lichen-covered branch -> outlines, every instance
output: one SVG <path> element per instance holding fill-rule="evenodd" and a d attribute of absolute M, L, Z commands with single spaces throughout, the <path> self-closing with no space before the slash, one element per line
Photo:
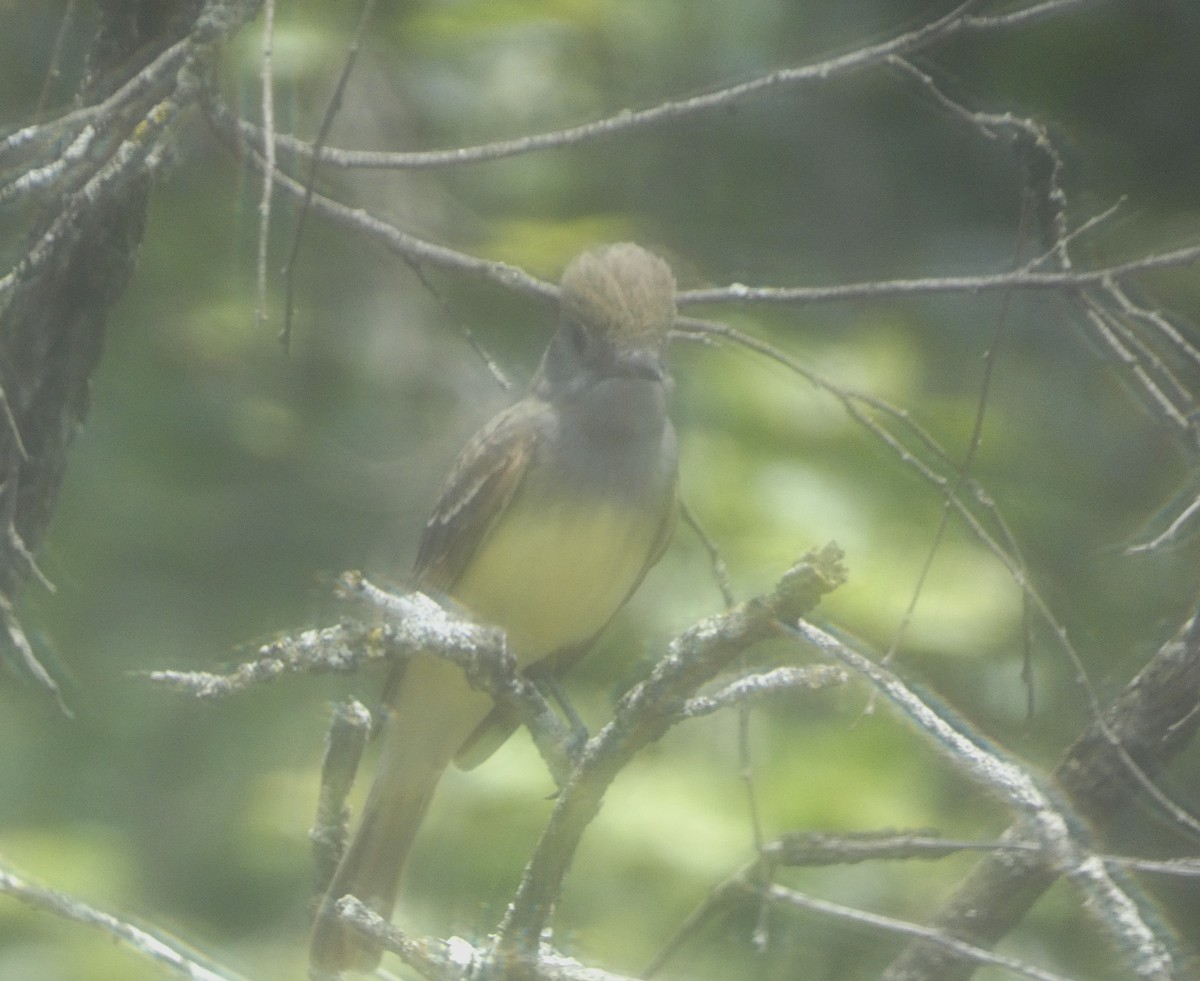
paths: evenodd
<path fill-rule="evenodd" d="M 563 788 L 500 928 L 493 959 L 504 976 L 514 978 L 533 977 L 538 942 L 585 829 L 597 815 L 604 795 L 613 780 L 637 752 L 660 737 L 680 720 L 696 691 L 752 644 L 779 633 L 781 621 L 788 621 L 814 608 L 823 596 L 845 581 L 841 552 L 833 545 L 808 555 L 782 578 L 773 593 L 741 604 L 722 614 L 708 618 L 675 639 L 648 678 L 626 693 L 617 706 L 612 720 L 587 743 L 567 784 Z"/>
<path fill-rule="evenodd" d="M 257 10 L 254 0 L 141 0 L 129 3 L 98 3 L 99 19 L 78 101 L 84 106 L 0 140 L 0 174 L 7 180 L 0 195 L 32 206 L 27 250 L 14 267 L 0 277 L 0 381 L 6 421 L 0 428 L 0 595 L 7 645 L 44 688 L 57 696 L 57 685 L 40 664 L 12 609 L 23 584 L 37 573 L 33 560 L 48 528 L 66 466 L 67 447 L 87 413 L 89 379 L 100 359 L 108 310 L 125 289 L 143 233 L 153 178 L 171 156 L 166 152 L 176 123 L 196 99 L 221 47 Z"/>
<path fill-rule="evenodd" d="M 0 865 L 0 892 L 14 897 L 33 907 L 59 917 L 102 930 L 123 943 L 142 956 L 168 969 L 178 976 L 199 981 L 241 981 L 237 975 L 226 971 L 218 972 L 200 963 L 162 937 L 122 919 L 97 909 L 68 894 L 36 885 L 13 871 Z"/>
<path fill-rule="evenodd" d="M 1103 836 L 1140 792 L 1132 771 L 1109 737 L 1114 735 L 1120 748 L 1134 759 L 1140 772 L 1154 776 L 1195 737 L 1200 715 L 1200 617 L 1193 617 L 1153 658 L 1104 712 L 1104 718 L 1091 726 L 1072 746 L 1054 772 L 1055 783 L 1079 816 L 1087 820 L 1095 835 Z M 1011 931 L 1063 871 L 1044 854 L 1022 850 L 1005 850 L 988 855 L 972 872 L 931 921 L 931 927 L 981 946 L 990 946 Z M 885 977 L 891 981 L 936 977 L 942 981 L 960 981 L 970 976 L 972 968 L 944 950 L 915 942 L 892 963 Z M 1020 843 L 1031 838 L 1027 820 L 1021 820 L 1008 829 L 1003 840 Z"/>

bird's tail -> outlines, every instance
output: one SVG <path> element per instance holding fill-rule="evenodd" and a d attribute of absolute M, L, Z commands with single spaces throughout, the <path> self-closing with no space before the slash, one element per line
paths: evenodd
<path fill-rule="evenodd" d="M 412 658 L 395 695 L 384 732 L 384 742 L 377 773 L 358 828 L 333 877 L 315 917 L 310 953 L 311 977 L 328 977 L 347 970 L 369 972 L 378 965 L 381 950 L 338 916 L 333 906 L 339 898 L 350 893 L 383 918 L 389 918 L 395 901 L 400 875 L 438 782 L 460 744 L 490 710 L 490 700 L 469 688 L 461 671 L 449 663 L 426 657 Z"/>

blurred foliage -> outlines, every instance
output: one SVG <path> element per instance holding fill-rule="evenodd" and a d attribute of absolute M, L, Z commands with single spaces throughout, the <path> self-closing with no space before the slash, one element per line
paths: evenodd
<path fill-rule="evenodd" d="M 154 689 L 131 672 L 159 667 L 218 668 L 249 654 L 264 637 L 336 617 L 328 577 L 348 567 L 402 580 L 443 471 L 467 433 L 507 399 L 460 336 L 465 324 L 519 384 L 529 376 L 552 323 L 543 308 L 435 273 L 432 297 L 399 262 L 343 232 L 310 220 L 301 252 L 291 353 L 280 349 L 281 281 L 273 281 L 267 327 L 253 319 L 258 181 L 199 124 L 188 131 L 171 179 L 158 188 L 137 277 L 113 319 L 88 426 L 80 433 L 43 565 L 58 592 L 28 591 L 22 616 L 68 679 L 71 720 L 9 676 L 0 687 L 0 852 L 36 880 L 174 932 L 226 965 L 258 978 L 302 976 L 309 891 L 307 835 L 329 702 L 348 690 L 373 698 L 376 678 L 291 680 L 220 704 L 197 705 Z M 683 284 L 802 285 L 1007 269 L 1017 248 L 1020 172 L 1003 146 L 986 144 L 895 75 L 876 70 L 584 146 L 439 172 L 329 175 L 334 191 L 419 234 L 553 278 L 569 256 L 595 241 L 632 237 L 670 257 Z M 1118 690 L 1184 617 L 1196 590 L 1196 545 L 1130 558 L 1123 547 L 1151 536 L 1188 487 L 1188 461 L 1139 408 L 1055 296 L 1032 294 L 705 312 L 779 344 L 820 374 L 908 409 L 961 458 L 975 412 L 985 349 L 1001 316 L 1007 324 L 976 472 L 1015 530 L 1035 579 L 1080 648 L 1102 695 Z M 416 0 L 382 6 L 331 137 L 335 145 L 391 149 L 451 146 L 545 130 L 715 87 L 892 35 L 938 13 L 928 1 L 788 4 L 763 0 Z M 940 501 L 827 397 L 778 366 L 736 349 L 681 344 L 672 354 L 685 497 L 725 552 L 740 597 L 768 587 L 800 552 L 834 538 L 847 550 L 852 577 L 822 613 L 844 629 L 886 650 L 909 601 L 940 513 Z M 1017 31 L 969 37 L 922 54 L 917 63 L 966 106 L 1040 118 L 1066 152 L 1071 218 L 1077 224 L 1126 195 L 1122 209 L 1076 249 L 1101 262 L 1194 240 L 1200 221 L 1200 6 L 1162 2 L 1099 6 Z M 613 970 L 637 972 L 709 889 L 753 854 L 733 718 L 711 718 L 679 729 L 618 781 L 569 878 L 558 942 Z M 1008 821 L 882 707 L 865 717 L 866 692 L 854 687 L 778 701 L 754 713 L 750 739 L 765 832 L 933 826 L 964 838 L 996 835 Z M 1087 717 L 1071 671 L 1040 627 L 1031 632 L 1035 712 L 1026 716 L 1021 596 L 1000 566 L 952 521 L 900 652 L 900 668 L 1018 755 L 1048 769 Z M 548 810 L 549 778 L 522 737 L 482 770 L 447 777 L 411 867 L 402 917 L 408 927 L 473 936 L 493 923 Z M 800 915 L 772 917 L 770 952 L 751 953 L 758 910 L 748 905 L 711 926 L 667 971 L 678 978 L 863 978 L 884 965 L 894 947 L 860 929 Z M 592 725 L 678 630 L 721 606 L 701 547 L 682 527 L 669 554 L 573 681 L 580 707 Z M 314 134 L 359 12 L 355 4 L 281 3 L 274 47 L 280 129 Z M 162 976 L 100 936 L 0 903 L 0 979 L 136 979 Z M 836 901 L 915 920 L 925 916 L 971 863 L 955 860 L 925 866 L 824 868 L 796 874 L 797 887 Z M 10 129 L 35 112 L 64 4 L 0 3 L 0 125 Z M 1119 977 L 1070 890 L 1055 890 L 1005 950 L 1074 976 Z M 254 115 L 261 39 L 247 32 L 224 65 L 225 91 Z M 1180 845 L 1150 814 L 1131 813 L 1118 849 L 1141 855 L 1169 854 Z M 1164 307 L 1198 320 L 1200 293 L 1193 272 L 1161 273 L 1149 284 Z M 87 39 L 88 9 L 65 35 L 64 75 L 49 83 L 49 105 L 68 99 Z M 1180 885 L 1164 915 L 1196 944 L 1195 886 Z M 297 219 L 281 202 L 272 224 L 271 270 L 284 264 Z M 1200 800 L 1194 748 L 1166 778 L 1179 800 Z M 795 659 L 794 649 L 767 646 L 763 663 Z M 2 255 L 17 256 L 23 243 L 0 230 Z"/>

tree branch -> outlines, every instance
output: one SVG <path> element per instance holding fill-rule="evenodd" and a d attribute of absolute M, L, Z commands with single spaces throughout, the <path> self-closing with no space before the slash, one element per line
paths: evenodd
<path fill-rule="evenodd" d="M 1012 26 L 1095 0 L 1060 0 L 1056 3 L 1039 4 L 1006 18 L 991 18 L 986 24 L 968 15 L 971 8 L 979 6 L 982 0 L 967 0 L 942 17 L 883 42 L 803 66 L 776 70 L 744 82 L 679 100 L 667 100 L 652 107 L 636 110 L 625 109 L 613 115 L 578 126 L 489 143 L 443 150 L 409 152 L 348 150 L 324 146 L 321 140 L 314 144 L 286 135 L 275 135 L 273 149 L 350 169 L 423 169 L 483 163 L 523 154 L 576 145 L 669 122 L 732 105 L 774 89 L 805 84 L 819 84 L 884 63 L 891 57 L 916 51 L 961 32 Z M 253 123 L 237 118 L 226 105 L 213 102 L 214 112 L 239 131 L 242 138 L 262 153 L 269 135 Z"/>
<path fill-rule="evenodd" d="M 959 771 L 997 796 L 1020 814 L 1021 835 L 1006 835 L 1004 839 L 1031 840 L 1038 845 L 1042 867 L 1067 877 L 1084 895 L 1084 907 L 1121 947 L 1138 977 L 1168 981 L 1176 975 L 1168 947 L 1140 911 L 1132 898 L 1114 882 L 1101 861 L 1091 851 L 1071 810 L 1055 801 L 1024 769 L 972 735 L 969 728 L 943 708 L 936 709 L 923 700 L 895 674 L 868 659 L 812 625 L 802 621 L 796 625 L 796 633 L 829 655 L 864 675 L 897 708 L 905 713 Z M 890 981 L 932 977 L 930 973 L 889 973 Z M 962 935 L 938 925 L 936 929 L 950 937 Z M 1017 854 L 1005 851 L 996 854 L 1001 862 Z M 971 908 L 971 917 L 982 917 L 980 906 Z"/>
<path fill-rule="evenodd" d="M 36 908 L 61 918 L 99 929 L 132 948 L 138 954 L 165 967 L 177 975 L 197 981 L 240 981 L 239 976 L 227 971 L 217 972 L 195 960 L 155 934 L 93 907 L 65 893 L 37 886 L 0 864 L 0 892 L 14 897 Z"/>
<path fill-rule="evenodd" d="M 587 743 L 570 778 L 562 790 L 499 929 L 492 964 L 507 965 L 505 976 L 515 978 L 533 977 L 527 966 L 534 963 L 538 942 L 584 832 L 599 811 L 604 794 L 617 775 L 639 750 L 658 739 L 680 719 L 694 693 L 747 647 L 778 632 L 781 624 L 815 607 L 820 598 L 844 582 L 840 551 L 832 545 L 808 555 L 782 578 L 772 594 L 740 604 L 725 613 L 707 619 L 675 639 L 648 678 L 629 691 L 617 705 L 612 720 Z"/>
<path fill-rule="evenodd" d="M 1081 818 L 1101 837 L 1110 830 L 1139 789 L 1110 735 L 1132 757 L 1141 771 L 1154 776 L 1192 740 L 1200 723 L 1200 620 L 1194 616 L 1154 657 L 1068 751 L 1054 773 L 1055 783 Z M 1019 851 L 1002 851 L 983 860 L 930 922 L 940 931 L 980 946 L 990 946 L 1012 930 L 1063 870 L 1045 855 Z M 972 968 L 942 950 L 915 943 L 893 963 L 885 976 L 890 981 L 914 981 L 919 978 L 967 979 Z M 1029 820 L 1021 820 L 1003 835 L 1006 842 L 1026 841 L 1030 833 Z"/>
<path fill-rule="evenodd" d="M 212 0 L 201 5 L 151 2 L 103 6 L 80 99 L 91 107 L 73 111 L 56 120 L 20 130 L 0 142 L 0 170 L 11 171 L 20 156 L 21 172 L 0 194 L 43 203 L 28 239 L 33 242 L 16 267 L 0 278 L 0 387 L 4 397 L 6 424 L 0 427 L 0 487 L 4 496 L 5 523 L 0 532 L 0 597 L 8 645 L 43 687 L 59 699 L 57 684 L 39 663 L 13 611 L 22 584 L 37 571 L 32 561 L 49 526 L 66 466 L 67 446 L 87 413 L 89 379 L 99 361 L 108 309 L 124 291 L 144 229 L 152 174 L 164 164 L 163 145 L 185 106 L 197 98 L 199 80 L 210 70 L 219 47 L 254 13 L 254 3 Z M 151 60 L 139 71 L 126 66 L 149 47 Z M 107 93 L 108 80 L 131 69 L 134 75 Z"/>

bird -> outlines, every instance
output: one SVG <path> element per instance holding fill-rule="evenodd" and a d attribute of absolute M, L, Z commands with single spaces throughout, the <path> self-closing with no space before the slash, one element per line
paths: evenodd
<path fill-rule="evenodd" d="M 478 623 L 501 628 L 519 668 L 532 677 L 556 678 L 585 653 L 662 555 L 676 524 L 678 475 L 676 435 L 666 408 L 671 384 L 662 357 L 676 313 L 674 276 L 665 260 L 634 243 L 621 242 L 587 250 L 566 264 L 560 283 L 559 322 L 524 396 L 488 421 L 465 446 L 452 465 L 420 541 L 412 580 L 420 591 L 447 601 Z M 384 687 L 385 718 L 376 775 L 357 828 L 317 909 L 310 947 L 310 975 L 317 979 L 376 968 L 381 949 L 339 917 L 333 903 L 349 893 L 386 919 L 391 916 L 403 867 L 443 772 L 453 761 L 466 769 L 481 763 L 518 725 L 484 693 L 471 687 L 459 666 L 430 654 L 417 653 L 392 667 Z"/>

